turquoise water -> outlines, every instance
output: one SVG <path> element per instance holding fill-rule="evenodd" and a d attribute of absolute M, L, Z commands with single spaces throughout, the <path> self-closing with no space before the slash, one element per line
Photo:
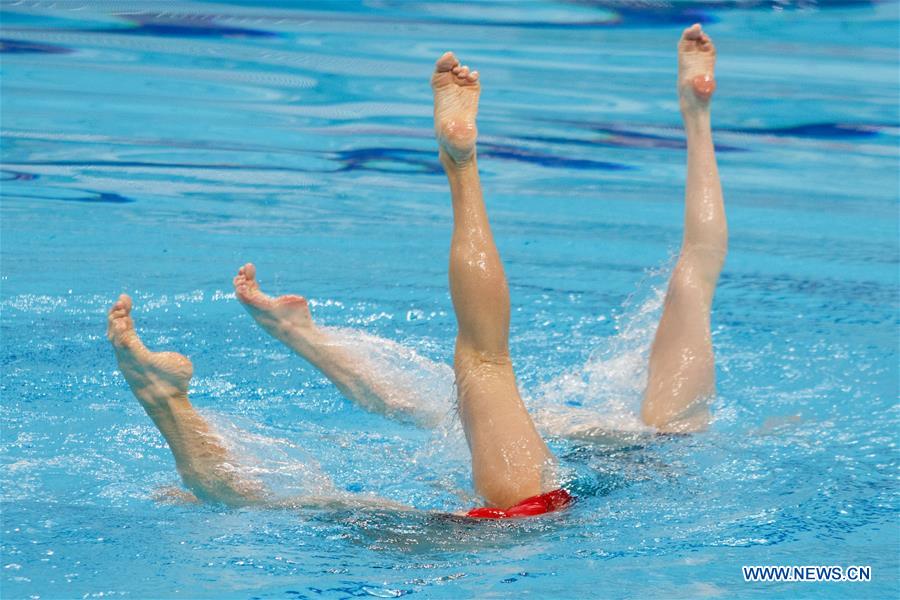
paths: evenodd
<path fill-rule="evenodd" d="M 658 5 L 587 2 L 278 2 L 277 9 L 250 2 L 3 2 L 0 83 L 2 87 L 2 365 L 0 424 L 3 597 L 253 598 L 468 597 L 604 598 L 765 597 L 886 598 L 900 592 L 898 508 L 898 6 L 891 2 L 693 2 Z M 512 349 L 522 389 L 581 497 L 571 510 L 542 518 L 500 523 L 463 523 L 433 516 L 477 505 L 469 482 L 467 450 L 452 413 L 451 358 L 455 326 L 445 278 L 450 225 L 449 199 L 432 140 L 429 74 L 434 58 L 448 48 L 482 72 L 481 167 L 495 234 L 505 261 L 513 299 Z M 717 42 L 720 57 L 714 123 L 731 230 L 730 252 L 712 318 L 720 391 L 711 432 L 693 437 L 620 448 L 559 435 L 594 419 L 633 426 L 661 293 L 680 238 L 684 151 L 674 90 L 674 45 L 683 26 L 700 20 Z M 104 336 L 105 308 L 122 291 L 134 295 L 139 329 L 150 346 L 185 352 L 195 363 L 192 399 L 261 478 L 284 497 L 327 488 L 380 495 L 422 509 L 417 513 L 242 509 L 159 504 L 154 491 L 178 483 L 170 453 L 119 375 Z M 443 417 L 434 431 L 390 421 L 353 406 L 314 370 L 256 329 L 231 294 L 230 277 L 247 260 L 256 262 L 266 290 L 309 295 L 315 316 L 421 394 L 422 403 Z M 871 583 L 744 583 L 740 566 L 765 565 L 872 565 Z"/>

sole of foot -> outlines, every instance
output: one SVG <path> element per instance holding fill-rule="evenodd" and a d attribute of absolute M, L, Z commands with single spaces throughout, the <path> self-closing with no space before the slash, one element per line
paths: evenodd
<path fill-rule="evenodd" d="M 460 63 L 452 52 L 446 52 L 436 62 L 431 81 L 434 97 L 434 114 L 435 130 L 442 156 L 448 158 L 457 165 L 464 165 L 474 157 L 477 134 L 476 122 L 480 92 L 479 73 Z"/>
<path fill-rule="evenodd" d="M 708 109 L 711 97 L 716 87 L 714 71 L 716 56 L 716 51 L 711 39 L 702 29 L 700 24 L 695 24 L 684 30 L 678 45 L 678 89 L 682 111 L 692 111 Z"/>

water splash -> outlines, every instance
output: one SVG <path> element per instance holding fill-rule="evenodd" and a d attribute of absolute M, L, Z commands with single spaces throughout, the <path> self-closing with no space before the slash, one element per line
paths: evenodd
<path fill-rule="evenodd" d="M 445 425 L 453 417 L 455 404 L 454 375 L 450 365 L 435 362 L 396 342 L 350 328 L 326 328 L 333 342 L 362 363 L 384 388 L 394 391 L 387 401 L 390 411 L 419 425 L 430 427 Z"/>
<path fill-rule="evenodd" d="M 664 264 L 650 271 L 632 295 L 623 303 L 621 311 L 613 315 L 617 334 L 613 338 L 594 339 L 595 348 L 585 363 L 568 371 L 539 387 L 534 394 L 535 420 L 539 429 L 548 437 L 598 439 L 606 437 L 613 439 L 629 439 L 628 434 L 642 434 L 653 430 L 641 422 L 638 413 L 641 399 L 646 383 L 648 355 L 665 297 L 665 281 L 674 261 L 674 256 Z"/>
<path fill-rule="evenodd" d="M 242 427 L 235 423 L 232 417 L 226 418 L 209 411 L 204 411 L 204 415 L 210 422 L 225 445 L 238 460 L 233 467 L 250 481 L 260 481 L 274 498 L 307 497 L 325 497 L 337 495 L 334 483 L 313 455 L 303 447 L 285 438 L 258 432 L 251 432 L 251 428 L 259 430 L 257 425 Z"/>

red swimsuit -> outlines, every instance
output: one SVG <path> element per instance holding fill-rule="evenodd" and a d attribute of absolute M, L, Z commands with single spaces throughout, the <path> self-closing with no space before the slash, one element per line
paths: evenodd
<path fill-rule="evenodd" d="M 565 489 L 557 489 L 557 490 L 528 498 L 505 510 L 485 507 L 470 510 L 466 516 L 473 518 L 492 519 L 518 518 L 538 515 L 563 509 L 572 503 L 574 499 Z"/>

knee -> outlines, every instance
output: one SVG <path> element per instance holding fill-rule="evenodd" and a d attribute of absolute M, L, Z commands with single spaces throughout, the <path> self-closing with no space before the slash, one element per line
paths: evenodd
<path fill-rule="evenodd" d="M 705 284 L 715 286 L 725 262 L 727 254 L 727 242 L 709 244 L 688 244 L 683 247 L 677 265 L 682 266 L 696 278 Z"/>
<path fill-rule="evenodd" d="M 703 431 L 708 427 L 711 417 L 709 407 L 712 393 L 707 392 L 696 394 L 690 399 L 678 398 L 679 394 L 674 390 L 661 393 L 648 389 L 641 407 L 641 419 L 647 425 L 663 433 L 691 433 Z"/>
<path fill-rule="evenodd" d="M 698 433 L 704 431 L 708 428 L 711 416 L 707 407 L 703 409 L 696 411 L 692 414 L 675 418 L 667 417 L 660 415 L 648 415 L 646 411 L 642 408 L 642 418 L 645 424 L 654 428 L 660 433 L 678 433 L 683 434 Z"/>
<path fill-rule="evenodd" d="M 508 348 L 504 346 L 494 349 L 480 348 L 468 343 L 462 339 L 458 338 L 454 358 L 454 367 L 458 380 L 463 376 L 485 374 L 492 371 L 512 369 L 512 363 Z"/>

